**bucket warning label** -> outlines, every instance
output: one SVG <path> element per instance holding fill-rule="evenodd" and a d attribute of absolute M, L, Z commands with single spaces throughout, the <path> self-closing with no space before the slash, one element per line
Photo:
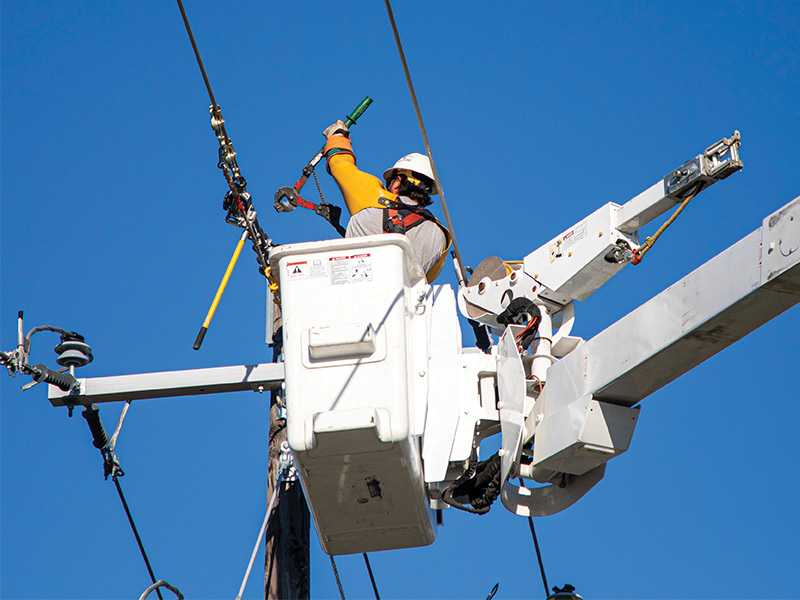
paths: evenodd
<path fill-rule="evenodd" d="M 307 261 L 303 261 L 299 262 L 293 262 L 287 263 L 286 267 L 287 275 L 290 279 L 303 279 L 308 277 L 309 270 Z"/>
<path fill-rule="evenodd" d="M 313 259 L 309 264 L 309 277 L 313 278 L 320 277 L 327 277 L 327 266 L 325 261 L 321 259 Z"/>
<path fill-rule="evenodd" d="M 329 260 L 331 279 L 331 284 L 334 285 L 368 281 L 372 281 L 372 273 L 371 256 L 368 252 L 361 254 L 331 257 Z"/>

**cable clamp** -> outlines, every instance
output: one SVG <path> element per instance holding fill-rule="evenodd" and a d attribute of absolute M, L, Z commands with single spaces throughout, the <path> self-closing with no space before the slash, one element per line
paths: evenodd
<path fill-rule="evenodd" d="M 209 108 L 211 116 L 211 125 L 212 129 L 216 132 L 220 129 L 225 122 L 221 114 L 221 110 L 218 106 L 212 105 Z"/>
<path fill-rule="evenodd" d="M 106 481 L 110 475 L 112 477 L 123 477 L 125 474 L 115 454 L 106 451 L 103 452 L 104 466 L 104 477 Z"/>
<path fill-rule="evenodd" d="M 293 482 L 297 480 L 297 472 L 288 442 L 286 441 L 282 441 L 279 459 L 279 467 L 281 475 L 281 479 L 285 482 Z"/>

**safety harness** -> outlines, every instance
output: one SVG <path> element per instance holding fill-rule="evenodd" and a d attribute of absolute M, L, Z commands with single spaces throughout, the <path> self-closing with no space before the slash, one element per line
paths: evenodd
<path fill-rule="evenodd" d="M 404 234 L 409 230 L 421 224 L 426 221 L 436 221 L 434 215 L 429 211 L 416 205 L 409 205 L 398 201 L 385 198 L 381 198 L 377 201 L 384 207 L 383 212 L 383 233 L 397 233 Z"/>

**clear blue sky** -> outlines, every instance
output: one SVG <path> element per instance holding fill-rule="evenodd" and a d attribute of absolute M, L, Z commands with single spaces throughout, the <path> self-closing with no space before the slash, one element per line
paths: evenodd
<path fill-rule="evenodd" d="M 759 226 L 763 218 L 800 194 L 798 99 L 800 95 L 800 2 L 402 2 L 394 8 L 465 261 L 473 267 L 489 254 L 517 260 L 608 201 L 623 203 L 734 129 L 742 131 L 744 170 L 699 196 L 638 267 L 629 267 L 578 308 L 575 333 L 587 339 Z M 93 376 L 266 362 L 264 284 L 249 249 L 242 256 L 200 353 L 190 348 L 240 233 L 223 222 L 224 179 L 216 167 L 217 143 L 208 123 L 208 99 L 175 2 L 4 1 L 2 5 L 2 283 L 0 349 L 14 347 L 17 310 L 25 310 L 26 328 L 47 323 L 83 333 L 96 358 L 81 374 Z M 610 463 L 605 479 L 573 508 L 536 521 L 550 585 L 572 582 L 586 598 L 796 598 L 799 476 L 797 461 L 799 310 L 795 308 L 646 400 L 630 450 Z M 328 238 L 333 230 L 309 211 L 278 215 L 270 208 L 276 188 L 292 184 L 323 140 L 320 132 L 370 94 L 376 101 L 352 132 L 360 167 L 377 174 L 406 152 L 424 150 L 382 2 L 218 2 L 186 0 L 186 8 L 264 228 L 280 243 Z M 178 586 L 188 598 L 233 598 L 239 585 L 264 513 L 268 397 L 248 394 L 134 402 L 119 439 L 118 454 L 127 475 L 121 480 L 157 575 Z M 50 407 L 43 386 L 20 392 L 27 379 L 2 376 L 1 594 L 3 598 L 137 598 L 149 581 L 112 483 L 103 480 L 101 461 L 82 418 Z M 499 581 L 498 600 L 543 596 L 527 522 L 497 505 L 485 518 L 447 510 L 437 543 L 427 548 L 373 554 L 372 563 L 383 598 L 484 598 Z M 328 561 L 315 537 L 312 541 L 312 597 L 339 597 Z M 372 595 L 360 556 L 338 560 L 348 599 Z M 56 335 L 36 335 L 31 359 L 54 366 Z M 245 596 L 262 597 L 261 554 Z M 100 413 L 111 430 L 122 406 L 104 405 Z M 340 200 L 329 176 L 320 173 L 326 199 Z"/>

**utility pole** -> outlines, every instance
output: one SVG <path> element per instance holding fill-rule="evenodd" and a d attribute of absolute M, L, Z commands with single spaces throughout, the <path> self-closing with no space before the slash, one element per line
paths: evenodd
<path fill-rule="evenodd" d="M 310 598 L 310 571 L 309 540 L 310 518 L 308 507 L 299 480 L 296 476 L 282 482 L 270 520 L 266 534 L 265 561 L 265 600 L 306 600 Z M 279 469 L 279 460 L 282 442 L 287 440 L 285 413 L 280 414 L 279 401 L 283 403 L 282 390 L 275 390 L 271 394 L 268 464 L 268 481 L 267 498 L 271 498 Z M 275 320 L 273 328 L 273 339 L 279 338 L 274 347 L 274 361 L 281 355 L 280 326 L 281 320 L 279 315 Z"/>

